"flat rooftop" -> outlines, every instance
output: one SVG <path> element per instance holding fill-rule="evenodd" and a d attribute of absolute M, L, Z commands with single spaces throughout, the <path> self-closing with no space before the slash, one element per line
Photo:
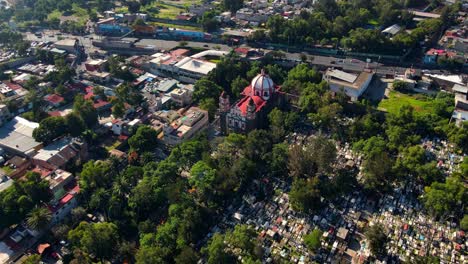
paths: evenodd
<path fill-rule="evenodd" d="M 211 71 L 216 68 L 216 64 L 214 63 L 188 57 L 186 57 L 177 63 L 175 66 L 181 69 L 188 71 L 202 74 L 206 75 L 207 74 Z"/>
<path fill-rule="evenodd" d="M 11 149 L 17 150 L 21 152 L 26 152 L 41 145 L 41 143 L 36 141 L 32 136 L 33 130 L 39 126 L 39 123 L 32 122 L 20 117 L 15 117 L 15 118 L 0 128 L 0 144 L 5 146 Z"/>
<path fill-rule="evenodd" d="M 332 78 L 328 80 L 331 83 L 338 85 L 349 87 L 357 90 L 361 89 L 362 86 L 368 79 L 369 78 L 373 76 L 373 73 L 366 72 L 362 72 L 358 75 L 355 75 L 351 74 L 341 71 L 340 70 L 338 74 L 335 72 L 339 70 L 327 70 L 326 74 Z M 332 72 L 331 74 L 328 72 Z"/>

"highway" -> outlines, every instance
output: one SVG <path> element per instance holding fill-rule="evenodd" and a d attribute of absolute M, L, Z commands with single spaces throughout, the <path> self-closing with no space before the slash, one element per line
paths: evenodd
<path fill-rule="evenodd" d="M 309 63 L 318 67 L 324 68 L 327 67 L 334 67 L 339 68 L 345 71 L 359 72 L 367 68 L 374 70 L 381 75 L 403 74 L 406 69 L 405 67 L 397 67 L 386 65 L 381 63 L 373 62 L 368 63 L 364 61 L 356 59 L 348 58 L 343 59 L 327 56 L 311 55 L 307 55 Z M 63 38 L 77 38 L 86 49 L 88 53 L 98 49 L 92 45 L 92 40 L 103 38 L 100 36 L 92 34 L 84 36 L 78 36 L 67 34 L 63 34 L 57 35 L 58 31 L 46 30 L 40 38 L 32 33 L 26 33 L 25 38 L 30 41 L 41 41 L 46 42 L 50 41 L 54 42 L 58 40 L 58 37 Z M 177 47 L 180 43 L 180 41 L 165 40 L 157 39 L 140 39 L 135 45 L 148 46 L 152 46 L 158 50 L 169 50 Z M 199 48 L 218 49 L 228 51 L 232 50 L 232 47 L 226 45 L 213 43 L 187 41 L 187 47 Z M 291 62 L 300 62 L 302 54 L 283 51 L 286 55 L 284 60 Z"/>

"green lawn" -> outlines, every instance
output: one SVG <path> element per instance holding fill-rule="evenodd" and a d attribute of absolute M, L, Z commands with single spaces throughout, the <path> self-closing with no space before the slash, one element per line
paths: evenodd
<path fill-rule="evenodd" d="M 380 103 L 378 107 L 381 110 L 392 113 L 396 113 L 403 105 L 408 104 L 412 106 L 418 112 L 430 112 L 432 105 L 432 99 L 428 98 L 423 95 L 411 94 L 402 93 L 395 91 L 391 91 L 388 98 L 383 99 Z"/>
<path fill-rule="evenodd" d="M 0 168 L 7 174 L 5 175 L 10 175 L 14 170 L 8 166 L 4 166 Z"/>

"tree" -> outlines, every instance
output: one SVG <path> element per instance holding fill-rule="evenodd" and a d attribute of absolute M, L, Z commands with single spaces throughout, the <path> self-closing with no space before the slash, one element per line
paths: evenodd
<path fill-rule="evenodd" d="M 284 112 L 278 109 L 279 108 L 274 108 L 268 115 L 269 121 L 273 139 L 277 142 L 281 140 L 285 135 L 293 129 L 299 118 L 298 114 L 295 112 Z"/>
<path fill-rule="evenodd" d="M 37 254 L 33 254 L 29 256 L 21 263 L 28 264 L 38 264 L 42 263 L 41 260 L 41 256 Z"/>
<path fill-rule="evenodd" d="M 222 2 L 222 6 L 224 10 L 230 11 L 233 13 L 234 13 L 241 8 L 242 8 L 243 4 L 243 0 L 223 0 Z"/>
<path fill-rule="evenodd" d="M 437 182 L 433 182 L 430 186 L 425 187 L 424 194 L 421 198 L 424 205 L 431 215 L 436 217 L 440 217 L 449 214 L 455 214 L 460 211 L 461 211 L 462 203 L 468 199 L 467 194 L 467 188 L 463 184 L 460 178 L 455 175 L 447 178 L 444 183 Z"/>
<path fill-rule="evenodd" d="M 269 164 L 270 170 L 273 175 L 277 177 L 286 177 L 288 172 L 288 145 L 284 143 L 274 144 L 271 154 L 271 158 L 267 160 L 269 160 Z"/>
<path fill-rule="evenodd" d="M 65 135 L 68 131 L 65 121 L 64 117 L 48 117 L 43 120 L 39 123 L 39 127 L 35 128 L 33 132 L 33 136 L 36 141 L 43 142 L 47 143 L 52 141 L 56 138 Z"/>
<path fill-rule="evenodd" d="M 93 105 L 93 104 L 90 100 L 86 100 L 82 97 L 84 96 L 77 95 L 75 99 L 73 107 L 73 111 L 79 115 L 83 120 L 88 128 L 92 128 L 98 121 L 98 117 L 97 112 Z"/>
<path fill-rule="evenodd" d="M 193 165 L 190 171 L 190 176 L 189 183 L 196 188 L 197 192 L 200 196 L 202 200 L 207 201 L 212 194 L 213 190 L 212 186 L 216 177 L 216 169 L 211 168 L 210 166 L 203 161 L 199 161 Z"/>
<path fill-rule="evenodd" d="M 385 243 L 386 245 L 388 239 L 383 226 L 379 224 L 376 224 L 370 227 L 369 227 L 365 234 L 366 239 L 369 241 L 369 246 L 370 250 L 373 255 L 378 256 L 383 255 L 385 252 Z"/>
<path fill-rule="evenodd" d="M 231 85 L 231 89 L 232 95 L 236 97 L 240 96 L 241 92 L 249 85 L 249 82 L 240 76 L 238 76 L 232 81 Z"/>
<path fill-rule="evenodd" d="M 314 229 L 311 233 L 305 236 L 304 237 L 304 242 L 309 249 L 315 251 L 320 248 L 321 244 L 321 240 L 323 232 L 319 229 Z"/>
<path fill-rule="evenodd" d="M 125 107 L 123 103 L 119 100 L 113 105 L 112 110 L 112 115 L 116 118 L 120 118 L 124 116 L 125 112 Z"/>
<path fill-rule="evenodd" d="M 116 252 L 119 239 L 117 226 L 115 224 L 106 222 L 98 223 L 93 223 L 81 222 L 75 229 L 70 231 L 68 235 L 68 238 L 72 244 L 86 252 L 86 253 L 95 255 L 98 259 L 103 260 L 110 260 L 114 257 L 114 253 Z"/>
<path fill-rule="evenodd" d="M 79 184 L 81 189 L 85 195 L 91 195 L 91 192 L 99 188 L 107 188 L 111 182 L 110 168 L 108 162 L 102 161 L 97 161 L 91 160 L 84 164 L 79 177 Z"/>
<path fill-rule="evenodd" d="M 393 82 L 392 87 L 394 90 L 402 92 L 406 92 L 408 89 L 408 84 L 403 81 L 399 81 L 397 80 Z"/>
<path fill-rule="evenodd" d="M 205 78 L 202 78 L 195 83 L 193 96 L 194 102 L 200 102 L 204 99 L 213 98 L 217 101 L 222 91 L 222 88 L 215 83 Z"/>
<path fill-rule="evenodd" d="M 35 230 L 42 230 L 46 228 L 50 224 L 52 217 L 52 215 L 49 209 L 45 207 L 36 207 L 29 213 L 27 218 L 26 221 L 29 227 Z"/>
<path fill-rule="evenodd" d="M 215 98 L 205 98 L 200 101 L 200 108 L 207 111 L 209 116 L 209 120 L 213 120 L 216 112 L 218 108 L 218 106 L 216 103 L 216 102 Z"/>
<path fill-rule="evenodd" d="M 231 263 L 235 263 L 234 259 L 231 255 L 226 252 L 226 246 L 224 242 L 224 236 L 218 233 L 215 233 L 211 239 L 208 244 L 203 250 L 204 254 L 206 254 L 208 258 L 207 257 L 207 262 L 208 264 Z"/>
<path fill-rule="evenodd" d="M 468 215 L 465 214 L 461 221 L 460 222 L 460 228 L 465 231 L 467 231 L 468 229 Z"/>
<path fill-rule="evenodd" d="M 131 149 L 139 154 L 150 151 L 154 151 L 158 143 L 157 134 L 155 130 L 148 126 L 139 126 L 135 134 L 129 138 L 128 143 Z"/>
<path fill-rule="evenodd" d="M 195 264 L 198 262 L 199 258 L 196 251 L 191 248 L 192 247 L 186 246 L 184 247 L 183 247 L 180 253 L 176 256 L 174 260 L 176 264 Z"/>
<path fill-rule="evenodd" d="M 385 192 L 392 181 L 392 167 L 394 162 L 386 152 L 377 152 L 372 154 L 364 160 L 363 164 L 364 184 L 364 189 L 374 192 Z"/>
<path fill-rule="evenodd" d="M 253 229 L 247 225 L 236 225 L 234 230 L 226 233 L 225 238 L 226 241 L 233 250 L 234 251 L 240 250 L 243 257 L 255 257 L 254 252 L 255 247 L 256 243 L 255 239 L 257 235 L 254 229 Z"/>
<path fill-rule="evenodd" d="M 318 178 L 314 177 L 315 178 L 307 179 L 295 178 L 292 185 L 289 195 L 292 208 L 297 211 L 307 213 L 312 212 L 318 210 L 321 206 L 321 197 L 319 187 L 319 182 Z"/>
<path fill-rule="evenodd" d="M 83 133 L 86 128 L 86 125 L 80 115 L 74 112 L 72 112 L 65 117 L 65 122 L 68 130 L 70 134 L 71 135 L 75 137 L 79 136 Z"/>

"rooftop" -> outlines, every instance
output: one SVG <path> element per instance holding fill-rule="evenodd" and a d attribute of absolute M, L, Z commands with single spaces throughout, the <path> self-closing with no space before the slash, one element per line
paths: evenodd
<path fill-rule="evenodd" d="M 15 118 L 0 128 L 0 144 L 10 148 L 15 149 L 21 152 L 26 152 L 41 145 L 41 143 L 36 141 L 32 136 L 33 130 L 39 126 L 39 123 L 32 122 L 20 117 L 15 117 Z"/>
<path fill-rule="evenodd" d="M 73 47 L 77 41 L 78 40 L 71 38 L 67 38 L 69 39 L 58 40 L 60 41 L 55 42 L 55 45 L 64 46 L 66 46 Z"/>
<path fill-rule="evenodd" d="M 344 72 L 339 70 L 333 69 L 328 69 L 325 74 L 324 76 L 326 77 L 330 77 L 328 81 L 335 84 L 344 86 L 349 87 L 355 89 L 361 89 L 362 85 L 374 74 L 372 73 L 366 72 L 362 72 L 358 75 L 356 75 Z"/>

